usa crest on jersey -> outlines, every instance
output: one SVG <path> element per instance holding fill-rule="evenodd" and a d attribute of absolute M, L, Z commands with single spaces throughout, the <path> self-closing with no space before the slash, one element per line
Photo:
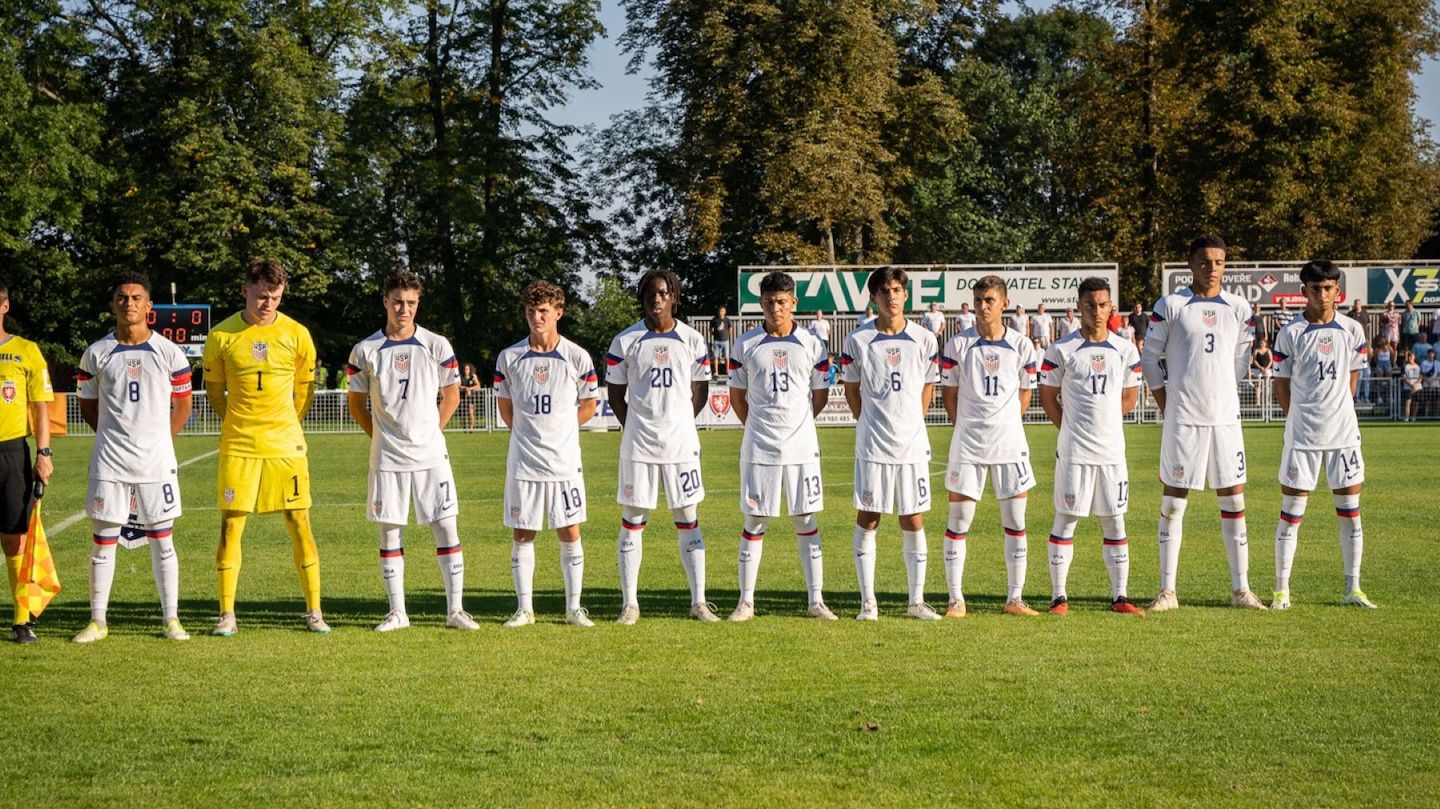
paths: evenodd
<path fill-rule="evenodd" d="M 264 341 L 252 341 L 251 352 L 253 358 L 257 361 L 265 361 L 268 356 L 268 342 Z"/>

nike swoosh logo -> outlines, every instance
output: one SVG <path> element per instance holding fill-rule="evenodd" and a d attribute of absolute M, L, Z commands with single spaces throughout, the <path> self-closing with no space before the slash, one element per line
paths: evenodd
<path fill-rule="evenodd" d="M 162 513 L 169 513 L 169 512 L 174 510 L 177 506 L 173 505 L 169 507 L 162 510 Z"/>

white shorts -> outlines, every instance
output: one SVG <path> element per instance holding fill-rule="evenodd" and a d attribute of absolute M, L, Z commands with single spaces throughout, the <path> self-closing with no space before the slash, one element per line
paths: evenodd
<path fill-rule="evenodd" d="M 741 513 L 747 516 L 781 517 L 780 504 L 782 493 L 789 508 L 788 515 L 799 515 L 815 513 L 823 510 L 823 492 L 820 463 L 816 460 L 799 464 L 777 465 L 765 465 L 741 462 Z"/>
<path fill-rule="evenodd" d="M 652 510 L 657 506 L 660 486 L 663 482 L 669 507 L 675 509 L 697 504 L 704 500 L 704 490 L 699 459 L 665 464 L 655 464 L 621 458 L 619 465 L 619 475 L 617 501 L 620 505 Z"/>
<path fill-rule="evenodd" d="M 992 489 L 998 499 L 1012 499 L 1034 487 L 1035 479 L 1029 459 L 1025 458 L 1017 463 L 981 464 L 952 461 L 948 464 L 945 485 L 948 490 L 973 500 L 979 500 L 982 496 L 988 472 L 991 479 Z"/>
<path fill-rule="evenodd" d="M 1241 424 L 1207 426 L 1175 424 L 1168 421 L 1163 426 L 1159 477 L 1163 484 L 1177 488 L 1199 490 L 1207 487 L 1218 490 L 1246 483 L 1246 459 Z"/>
<path fill-rule="evenodd" d="M 1308 450 L 1296 449 L 1287 443 L 1283 448 L 1278 477 L 1281 485 L 1303 491 L 1314 491 L 1318 485 L 1320 468 L 1324 465 L 1327 484 L 1332 490 L 1348 488 L 1362 483 L 1364 479 L 1364 462 L 1359 445 L 1337 450 Z"/>
<path fill-rule="evenodd" d="M 1054 507 L 1057 513 L 1080 517 L 1095 516 L 1106 517 L 1124 514 L 1128 509 L 1129 484 L 1127 467 L 1123 464 L 1094 465 L 1090 464 L 1073 464 L 1062 459 L 1057 461 L 1054 479 Z"/>
<path fill-rule="evenodd" d="M 90 518 L 116 524 L 134 523 L 143 526 L 174 520 L 182 514 L 180 494 L 177 476 L 164 481 L 140 483 L 124 483 L 91 479 L 88 486 L 86 513 Z"/>
<path fill-rule="evenodd" d="M 856 458 L 854 469 L 854 506 L 857 510 L 874 513 L 908 515 L 929 511 L 931 501 L 928 460 L 904 465 L 862 461 Z"/>
<path fill-rule="evenodd" d="M 446 463 L 428 469 L 405 471 L 383 471 L 371 470 L 369 477 L 369 491 L 367 515 L 371 522 L 399 525 L 408 523 L 410 505 L 413 500 L 417 524 L 424 525 L 458 515 L 458 498 L 451 466 Z"/>
<path fill-rule="evenodd" d="M 587 520 L 584 477 L 577 477 L 564 481 L 529 481 L 508 479 L 504 490 L 504 525 L 509 528 L 530 531 L 542 531 L 547 523 L 553 529 L 580 524 Z"/>

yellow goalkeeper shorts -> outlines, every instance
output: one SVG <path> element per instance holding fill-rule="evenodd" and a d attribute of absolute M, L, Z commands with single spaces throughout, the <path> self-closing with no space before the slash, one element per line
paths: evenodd
<path fill-rule="evenodd" d="M 275 458 L 254 458 L 221 455 L 219 462 L 217 481 L 217 507 L 223 511 L 262 513 L 311 508 L 310 480 L 307 457 Z"/>

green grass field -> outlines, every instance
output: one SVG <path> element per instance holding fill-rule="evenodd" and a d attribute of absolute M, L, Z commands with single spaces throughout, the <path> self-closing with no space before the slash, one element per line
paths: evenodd
<path fill-rule="evenodd" d="M 0 766 L 0 805 L 163 806 L 834 805 L 1433 806 L 1440 802 L 1440 664 L 1432 601 L 1439 572 L 1434 451 L 1440 426 L 1366 426 L 1365 588 L 1381 610 L 1344 609 L 1335 517 L 1326 493 L 1312 497 L 1292 580 L 1293 611 L 1266 615 L 1222 608 L 1230 589 L 1212 494 L 1197 495 L 1187 517 L 1178 612 L 1138 619 L 1106 613 L 1108 587 L 1093 519 L 1077 535 L 1069 618 L 1000 616 L 1004 574 L 996 506 L 983 502 L 971 533 L 966 585 L 971 617 L 937 624 L 903 619 L 904 571 L 893 517 L 880 531 L 881 622 L 860 625 L 851 553 L 850 429 L 823 430 L 829 510 L 822 514 L 828 601 L 845 620 L 827 626 L 800 618 L 804 595 L 789 522 L 777 520 L 768 535 L 755 622 L 704 626 L 682 618 L 689 604 L 671 525 L 658 514 L 647 534 L 639 626 L 617 627 L 615 465 L 618 434 L 585 435 L 590 502 L 586 604 L 600 625 L 585 631 L 560 623 L 563 596 L 553 535 L 537 546 L 537 626 L 509 631 L 499 625 L 514 607 L 500 501 L 506 441 L 504 434 L 452 435 L 467 560 L 467 605 L 484 626 L 471 634 L 441 629 L 443 601 L 428 530 L 408 532 L 411 630 L 381 636 L 370 629 L 386 612 L 373 527 L 363 519 L 367 446 L 361 436 L 314 437 L 310 450 L 329 637 L 303 633 L 298 585 L 279 517 L 252 518 L 247 534 L 235 639 L 206 637 L 215 606 L 213 456 L 184 468 L 185 515 L 175 529 L 181 557 L 181 617 L 196 639 L 179 645 L 161 641 L 148 552 L 120 551 L 107 641 L 83 648 L 67 641 L 88 619 L 88 522 L 82 520 L 51 537 L 65 589 L 38 624 L 39 645 L 1 648 L 0 682 L 11 699 L 10 752 Z M 707 499 L 702 508 L 711 597 L 726 615 L 736 600 L 738 432 L 705 433 Z M 1138 601 L 1155 593 L 1158 426 L 1130 427 L 1132 590 Z M 1247 429 L 1252 488 L 1247 495 L 1253 588 L 1267 598 L 1272 585 L 1280 428 Z M 1046 551 L 1054 430 L 1030 429 L 1040 486 L 1029 510 L 1031 604 L 1048 602 Z M 82 508 L 89 438 L 57 441 L 57 476 L 44 503 L 51 527 Z M 942 508 L 930 518 L 929 600 L 943 605 Z M 180 459 L 209 454 L 216 438 L 184 438 Z M 948 434 L 935 429 L 931 438 L 942 457 Z"/>

